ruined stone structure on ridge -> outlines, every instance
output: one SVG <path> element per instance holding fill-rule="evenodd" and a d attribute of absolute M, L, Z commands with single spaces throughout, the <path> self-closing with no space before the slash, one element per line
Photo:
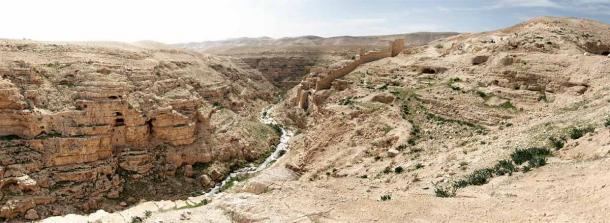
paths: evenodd
<path fill-rule="evenodd" d="M 404 47 L 404 39 L 397 39 L 390 42 L 387 50 L 379 51 L 364 52 L 364 50 L 361 50 L 358 56 L 353 60 L 347 63 L 343 64 L 335 68 L 322 69 L 318 68 L 312 68 L 310 73 L 304 78 L 298 86 L 295 103 L 301 108 L 306 110 L 309 106 L 309 103 L 314 92 L 320 90 L 328 89 L 337 82 L 336 79 L 344 76 L 356 69 L 359 65 L 370 62 L 389 57 L 394 57 L 403 51 Z"/>

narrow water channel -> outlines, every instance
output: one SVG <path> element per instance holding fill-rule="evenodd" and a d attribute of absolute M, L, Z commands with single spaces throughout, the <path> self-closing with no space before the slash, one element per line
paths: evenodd
<path fill-rule="evenodd" d="M 227 176 L 223 181 L 219 183 L 206 194 L 208 196 L 212 196 L 219 193 L 224 186 L 228 183 L 235 179 L 243 178 L 251 175 L 261 171 L 267 168 L 283 155 L 288 149 L 288 143 L 290 139 L 294 136 L 294 132 L 284 127 L 275 121 L 271 116 L 273 106 L 271 106 L 266 108 L 261 112 L 260 121 L 265 124 L 270 125 L 275 125 L 279 126 L 281 130 L 281 134 L 280 141 L 271 155 L 268 156 L 264 161 L 264 162 L 257 166 L 253 165 L 242 168 L 234 171 Z"/>

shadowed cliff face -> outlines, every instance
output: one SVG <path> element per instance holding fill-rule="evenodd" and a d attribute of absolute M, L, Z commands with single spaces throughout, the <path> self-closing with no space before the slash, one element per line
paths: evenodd
<path fill-rule="evenodd" d="M 258 122 L 258 113 L 275 98 L 276 90 L 258 71 L 240 68 L 226 59 L 171 49 L 139 47 L 128 45 L 95 43 L 83 44 L 45 43 L 0 40 L 0 205 L 0 218 L 19 218 L 33 210 L 40 217 L 101 209 L 116 210 L 122 201 L 127 205 L 146 199 L 179 198 L 210 187 L 231 170 L 258 158 L 267 151 L 279 138 L 272 128 Z"/>

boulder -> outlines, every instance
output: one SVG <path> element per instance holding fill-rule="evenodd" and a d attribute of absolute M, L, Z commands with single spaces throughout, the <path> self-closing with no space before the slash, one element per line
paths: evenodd
<path fill-rule="evenodd" d="M 26 213 L 24 217 L 26 218 L 24 219 L 31 220 L 35 220 L 39 218 L 39 216 L 36 210 L 34 209 L 29 209 Z"/>
<path fill-rule="evenodd" d="M 381 93 L 376 95 L 371 98 L 371 101 L 376 102 L 384 103 L 385 104 L 389 104 L 393 102 L 395 98 L 394 96 L 388 93 Z"/>

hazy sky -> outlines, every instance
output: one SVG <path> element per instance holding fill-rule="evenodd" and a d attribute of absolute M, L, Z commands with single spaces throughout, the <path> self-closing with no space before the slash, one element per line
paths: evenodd
<path fill-rule="evenodd" d="M 267 36 L 274 37 L 309 35 L 331 36 L 342 35 L 371 35 L 401 33 L 420 31 L 450 31 L 467 32 L 491 30 L 511 25 L 541 15 L 570 16 L 591 18 L 610 23 L 610 0 L 414 0 L 214 0 L 23 0 L 3 0 L 0 4 L 0 38 L 73 41 L 90 40 L 136 41 L 141 40 L 151 40 L 169 43 L 214 40 L 246 36 L 251 37 Z"/>

